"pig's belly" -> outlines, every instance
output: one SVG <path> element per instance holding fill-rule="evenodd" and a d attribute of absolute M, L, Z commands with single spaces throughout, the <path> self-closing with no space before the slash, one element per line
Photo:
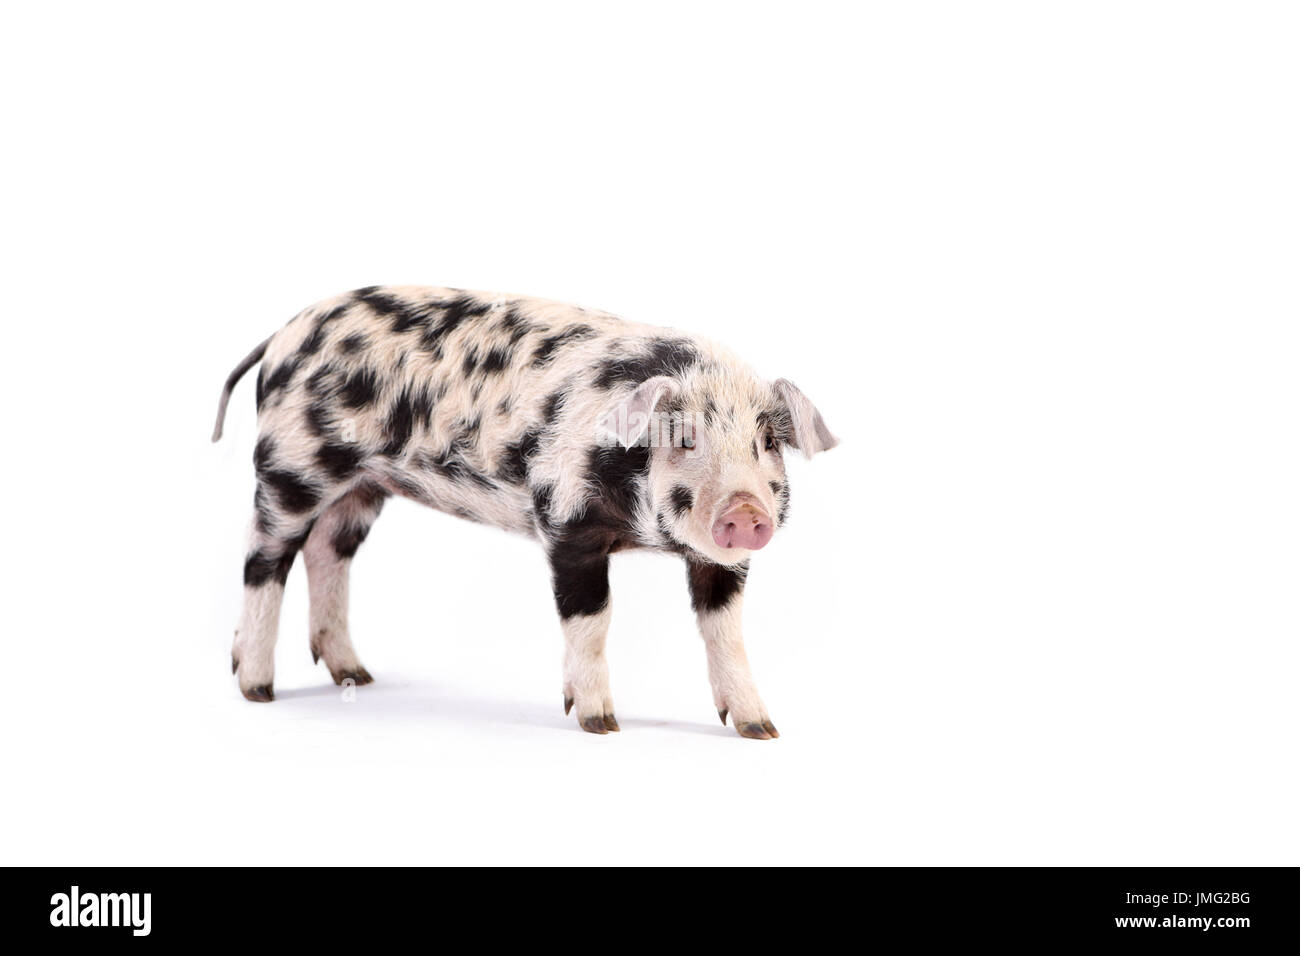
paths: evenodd
<path fill-rule="evenodd" d="M 431 468 L 398 468 L 394 467 L 372 472 L 372 479 L 390 493 L 405 497 L 445 513 L 529 536 L 535 535 L 532 497 L 526 489 L 495 481 L 490 484 L 460 474 L 444 475 Z"/>

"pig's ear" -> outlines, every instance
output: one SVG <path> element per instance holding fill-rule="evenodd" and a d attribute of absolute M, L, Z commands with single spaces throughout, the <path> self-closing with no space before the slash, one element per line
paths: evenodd
<path fill-rule="evenodd" d="M 800 449 L 806 458 L 812 458 L 815 453 L 835 447 L 839 442 L 830 432 L 817 409 L 802 391 L 789 380 L 779 379 L 774 384 L 775 391 L 789 411 L 792 427 L 791 444 Z"/>
<path fill-rule="evenodd" d="M 670 376 L 655 376 L 642 383 L 629 395 L 604 412 L 598 422 L 598 429 L 602 437 L 611 438 L 625 447 L 632 447 L 644 439 L 649 429 L 652 416 L 661 402 L 675 393 L 677 385 Z"/>

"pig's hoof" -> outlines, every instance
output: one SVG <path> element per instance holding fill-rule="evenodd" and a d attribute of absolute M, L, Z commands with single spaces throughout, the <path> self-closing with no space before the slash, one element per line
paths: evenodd
<path fill-rule="evenodd" d="M 274 700 L 273 690 L 271 684 L 265 684 L 245 688 L 241 686 L 241 691 L 246 699 L 256 702 L 270 702 Z"/>
<path fill-rule="evenodd" d="M 606 734 L 612 731 L 617 732 L 620 728 L 613 714 L 594 714 L 581 718 L 579 722 L 582 729 L 587 732 L 597 734 Z"/>
<path fill-rule="evenodd" d="M 595 734 L 604 734 L 621 731 L 614 713 L 613 703 L 607 688 L 597 689 L 589 693 L 577 691 L 572 685 L 566 683 L 563 689 L 564 710 L 566 715 L 576 710 L 576 718 L 582 730 Z"/>
<path fill-rule="evenodd" d="M 743 722 L 736 727 L 739 734 L 744 737 L 754 739 L 771 739 L 779 737 L 779 733 L 770 720 L 764 720 L 760 722 L 756 721 Z"/>
<path fill-rule="evenodd" d="M 365 685 L 373 682 L 373 678 L 365 668 L 359 665 L 353 669 L 344 669 L 336 672 L 332 672 L 331 676 L 336 684 L 341 685 L 347 680 L 352 680 L 355 686 Z"/>

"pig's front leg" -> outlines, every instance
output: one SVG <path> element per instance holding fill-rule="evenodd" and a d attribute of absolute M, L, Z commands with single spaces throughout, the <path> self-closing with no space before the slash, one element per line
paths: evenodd
<path fill-rule="evenodd" d="M 608 555 L 602 550 L 594 553 L 587 548 L 553 547 L 550 554 L 553 577 L 553 588 L 564 635 L 563 690 L 565 713 L 576 707 L 576 715 L 581 728 L 590 733 L 603 734 L 620 729 L 615 717 L 605 652 L 606 638 L 611 614 L 608 579 Z"/>
<path fill-rule="evenodd" d="M 744 648 L 741 625 L 744 583 L 748 569 L 746 565 L 730 568 L 719 565 L 688 561 L 688 576 L 692 604 L 706 649 L 709 675 L 715 705 L 724 724 L 729 713 L 736 729 L 743 737 L 769 739 L 780 736 L 768 715 L 753 680 Z"/>

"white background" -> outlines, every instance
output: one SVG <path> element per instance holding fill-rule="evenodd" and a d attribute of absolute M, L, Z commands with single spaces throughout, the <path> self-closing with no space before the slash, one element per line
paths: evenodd
<path fill-rule="evenodd" d="M 11 6 L 1 26 L 5 467 L 4 863 L 416 863 L 1297 864 L 1300 488 L 1297 301 L 1300 33 L 1285 5 L 1254 4 L 492 5 L 218 4 Z M 533 543 L 395 501 L 354 565 L 353 636 L 376 681 L 348 705 L 308 654 L 303 569 L 290 577 L 272 705 L 245 703 L 228 671 L 252 489 L 252 376 L 236 392 L 223 443 L 207 443 L 222 380 L 239 359 L 307 303 L 363 284 L 437 284 L 556 297 L 727 341 L 765 375 L 799 381 L 844 443 L 813 462 L 792 461 L 793 523 L 755 560 L 745 607 L 750 656 L 781 740 L 747 741 L 717 723 L 678 562 L 639 554 L 615 559 L 611 671 L 622 734 L 591 737 L 561 714 L 559 634 L 542 553 Z"/>

